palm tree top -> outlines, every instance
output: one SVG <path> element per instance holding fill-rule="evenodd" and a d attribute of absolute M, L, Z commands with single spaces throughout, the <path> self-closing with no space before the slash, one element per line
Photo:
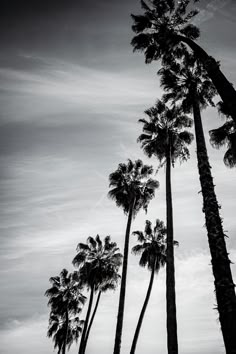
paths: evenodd
<path fill-rule="evenodd" d="M 145 267 L 147 266 L 149 270 L 152 270 L 155 264 L 155 271 L 158 272 L 161 266 L 164 266 L 166 261 L 166 234 L 167 230 L 163 222 L 157 219 L 154 227 L 152 227 L 152 223 L 147 219 L 146 222 L 144 232 L 140 231 L 134 231 L 132 235 L 136 236 L 139 243 L 132 248 L 132 252 L 135 254 L 141 254 L 140 260 L 139 262 L 140 266 Z"/>
<path fill-rule="evenodd" d="M 146 211 L 150 200 L 154 197 L 155 191 L 159 186 L 159 182 L 155 180 L 150 177 L 153 172 L 153 167 L 149 165 L 146 165 L 139 159 L 133 162 L 129 158 L 127 164 L 123 163 L 119 163 L 117 170 L 109 175 L 109 185 L 111 188 L 108 194 L 108 197 L 115 201 L 118 207 L 122 207 L 125 213 L 129 213 L 130 207 L 133 207 L 133 216 L 142 208 Z"/>
<path fill-rule="evenodd" d="M 166 149 L 170 143 L 171 149 L 172 162 L 174 163 L 176 159 L 185 160 L 189 158 L 189 151 L 186 145 L 189 145 L 193 139 L 193 134 L 183 129 L 192 127 L 193 122 L 191 118 L 182 112 L 182 108 L 178 106 L 169 107 L 164 101 L 157 100 L 156 105 L 145 111 L 145 113 L 147 118 L 138 120 L 143 124 L 143 133 L 139 136 L 138 140 L 141 144 L 141 146 L 148 157 L 155 156 L 162 162 L 165 161 L 166 155 Z"/>
<path fill-rule="evenodd" d="M 163 100 L 166 102 L 170 101 L 172 104 L 181 103 L 181 106 L 184 112 L 188 113 L 192 111 L 193 101 L 194 97 L 197 97 L 200 108 L 206 108 L 207 105 L 215 106 L 213 98 L 216 94 L 216 90 L 206 71 L 198 59 L 191 53 L 185 49 L 183 51 L 181 60 L 175 59 L 170 63 L 163 66 L 158 72 L 161 77 L 161 85 L 167 93 L 163 95 Z"/>
<path fill-rule="evenodd" d="M 48 306 L 50 306 L 53 312 L 57 313 L 63 317 L 68 310 L 72 314 L 80 313 L 81 309 L 81 305 L 85 304 L 86 298 L 81 292 L 81 285 L 79 281 L 75 272 L 69 273 L 67 269 L 63 269 L 59 276 L 51 277 L 49 280 L 52 285 L 52 287 L 45 291 L 45 295 L 49 298 L 48 302 Z"/>
<path fill-rule="evenodd" d="M 90 287 L 93 284 L 96 290 L 99 289 L 107 289 L 111 283 L 115 286 L 118 281 L 119 277 L 118 272 L 120 267 L 122 263 L 122 254 L 120 253 L 116 243 L 111 241 L 110 236 L 106 236 L 103 243 L 97 234 L 95 238 L 89 236 L 87 239 L 87 243 L 79 243 L 77 246 L 77 254 L 74 258 L 72 262 L 78 269 L 77 273 L 79 278 L 82 285 L 86 285 Z"/>
<path fill-rule="evenodd" d="M 161 58 L 165 61 L 168 56 L 172 55 L 173 47 L 177 46 L 176 37 L 178 35 L 183 36 L 192 40 L 196 40 L 200 34 L 198 27 L 189 22 L 200 12 L 196 9 L 188 11 L 188 6 L 191 2 L 191 0 L 182 0 L 178 1 L 172 0 L 151 0 L 145 1 L 141 0 L 141 6 L 144 11 L 144 15 L 131 15 L 134 22 L 132 29 L 137 35 L 133 38 L 131 43 L 135 51 L 144 51 L 146 63 L 148 63 Z M 195 3 L 199 0 L 192 0 Z"/>

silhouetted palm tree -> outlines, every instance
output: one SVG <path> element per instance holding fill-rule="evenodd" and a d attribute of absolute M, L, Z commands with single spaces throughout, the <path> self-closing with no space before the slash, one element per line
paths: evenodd
<path fill-rule="evenodd" d="M 122 208 L 126 215 L 128 213 L 128 218 L 125 237 L 123 259 L 122 275 L 117 319 L 114 349 L 114 354 L 119 354 L 120 352 L 123 323 L 125 300 L 127 270 L 129 246 L 129 239 L 132 220 L 141 208 L 147 209 L 147 207 L 150 201 L 154 196 L 156 188 L 160 185 L 157 181 L 150 178 L 153 171 L 152 166 L 144 165 L 140 159 L 133 162 L 129 159 L 127 164 L 122 163 L 118 165 L 118 169 L 109 176 L 110 187 L 112 188 L 109 192 L 108 196 L 115 201 L 117 206 Z"/>
<path fill-rule="evenodd" d="M 132 344 L 130 353 L 133 354 L 135 353 L 137 342 L 142 324 L 145 313 L 149 300 L 153 284 L 155 271 L 157 274 L 161 267 L 165 265 L 166 259 L 166 229 L 163 222 L 157 219 L 153 229 L 151 222 L 147 220 L 146 223 L 144 232 L 138 231 L 133 232 L 133 235 L 137 236 L 138 244 L 131 249 L 134 254 L 141 254 L 139 264 L 143 267 L 147 267 L 151 272 L 151 274 L 148 288 L 144 303 L 140 314 L 137 326 L 135 332 Z"/>
<path fill-rule="evenodd" d="M 226 116 L 226 122 L 220 127 L 216 129 L 214 129 L 209 132 L 210 134 L 210 141 L 213 147 L 218 148 L 222 146 L 226 146 L 227 150 L 224 156 L 224 162 L 226 166 L 231 168 L 236 166 L 236 126 L 234 122 L 225 108 L 223 104 L 223 102 L 219 102 L 218 105 L 218 109 L 221 115 L 222 114 L 225 118 Z"/>
<path fill-rule="evenodd" d="M 76 273 L 70 273 L 65 269 L 63 269 L 60 274 L 60 276 L 52 277 L 49 280 L 53 286 L 47 290 L 45 294 L 49 299 L 47 305 L 51 307 L 50 320 L 50 329 L 49 334 L 53 333 L 52 329 L 56 328 L 54 325 L 52 328 L 52 318 L 55 326 L 55 319 L 57 316 L 58 322 L 58 326 L 56 332 L 55 330 L 56 335 L 54 339 L 55 341 L 55 348 L 60 342 L 60 351 L 65 354 L 67 345 L 68 346 L 70 342 L 68 337 L 69 325 L 71 320 L 71 316 L 77 316 L 81 311 L 81 306 L 85 303 L 86 298 L 81 292 L 81 287 Z M 81 321 L 79 324 L 81 325 Z"/>
<path fill-rule="evenodd" d="M 176 55 L 180 54 L 182 46 L 188 45 L 194 53 L 195 56 L 201 61 L 227 108 L 236 125 L 236 92 L 232 85 L 227 79 L 221 71 L 219 63 L 212 57 L 207 54 L 195 41 L 199 37 L 200 33 L 198 27 L 189 22 L 198 14 L 198 10 L 186 11 L 191 0 L 182 0 L 178 1 L 172 0 L 148 0 L 148 4 L 141 0 L 141 4 L 144 11 L 144 15 L 132 15 L 134 22 L 132 29 L 137 34 L 133 39 L 131 43 L 136 51 L 144 51 L 146 60 L 146 63 L 161 59 L 164 63 L 169 60 L 174 50 Z M 199 0 L 194 0 L 194 2 Z"/>
<path fill-rule="evenodd" d="M 92 324 L 94 316 L 93 316 L 89 326 L 89 321 L 95 292 L 106 288 L 115 284 L 118 280 L 118 272 L 122 262 L 122 256 L 116 243 L 111 241 L 109 236 L 105 237 L 104 244 L 100 239 L 99 234 L 95 238 L 91 237 L 88 237 L 87 244 L 79 243 L 77 247 L 77 254 L 73 260 L 74 266 L 78 267 L 78 275 L 82 284 L 90 289 L 90 297 L 86 316 L 79 350 L 79 354 L 84 354 L 86 348 L 88 337 Z"/>
<path fill-rule="evenodd" d="M 155 106 L 145 111 L 147 119 L 141 119 L 140 122 L 143 123 L 143 132 L 138 139 L 144 151 L 149 157 L 156 156 L 162 164 L 166 164 L 166 197 L 167 219 L 167 234 L 166 287 L 167 309 L 167 342 L 169 354 L 178 354 L 177 324 L 176 313 L 175 288 L 175 277 L 174 254 L 173 221 L 173 215 L 171 183 L 171 165 L 173 165 L 176 159 L 185 160 L 189 158 L 189 151 L 187 147 L 193 139 L 193 135 L 183 128 L 192 126 L 192 121 L 189 117 L 185 115 L 179 107 L 168 108 L 163 101 L 158 100 Z"/>
<path fill-rule="evenodd" d="M 184 57 L 181 62 L 174 62 L 170 65 L 163 68 L 158 72 L 162 75 L 161 82 L 163 87 L 170 92 L 165 95 L 165 99 L 170 100 L 175 104 L 181 100 L 182 108 L 185 113 L 193 112 L 196 138 L 198 167 L 203 198 L 203 210 L 205 214 L 206 226 L 208 234 L 208 239 L 212 260 L 213 273 L 215 280 L 215 288 L 221 327 L 227 353 L 236 353 L 236 298 L 229 260 L 225 242 L 225 236 L 219 211 L 220 206 L 217 201 L 206 147 L 204 134 L 201 117 L 201 109 L 205 108 L 208 104 L 213 104 L 212 99 L 215 94 L 215 90 L 205 71 L 193 55 L 186 52 Z"/>
<path fill-rule="evenodd" d="M 65 336 L 66 338 L 66 345 L 68 349 L 69 350 L 74 341 L 76 344 L 80 335 L 82 331 L 83 321 L 80 320 L 78 316 L 73 318 L 68 321 L 68 325 L 67 327 L 65 321 L 62 320 L 60 316 L 52 312 L 50 313 L 49 322 L 49 326 L 48 331 L 47 333 L 48 337 L 53 337 L 54 345 L 54 349 L 58 348 L 58 354 L 63 353 L 63 347 L 65 344 Z"/>

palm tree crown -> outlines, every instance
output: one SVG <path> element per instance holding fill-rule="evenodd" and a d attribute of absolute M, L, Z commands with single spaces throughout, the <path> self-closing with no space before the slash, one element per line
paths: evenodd
<path fill-rule="evenodd" d="M 158 73 L 161 77 L 161 85 L 167 93 L 163 97 L 164 101 L 170 101 L 173 105 L 181 101 L 181 107 L 185 113 L 190 113 L 193 109 L 193 100 L 197 98 L 199 106 L 202 109 L 209 105 L 214 106 L 213 98 L 216 94 L 216 90 L 207 73 L 201 64 L 192 53 L 190 53 L 186 50 L 184 50 L 182 59 L 180 61 L 174 60 L 169 64 L 160 69 Z"/>
<path fill-rule="evenodd" d="M 143 134 L 140 135 L 138 139 L 145 153 L 150 157 L 154 155 L 159 159 L 161 163 L 165 161 L 167 145 L 170 144 L 172 161 L 173 164 L 176 159 L 185 160 L 189 157 L 189 151 L 186 145 L 190 144 L 193 138 L 192 134 L 183 128 L 192 126 L 192 120 L 187 115 L 183 114 L 181 108 L 177 107 L 170 108 L 162 101 L 158 100 L 155 106 L 145 111 L 147 118 L 145 119 L 140 119 L 139 122 L 143 123 Z"/>
<path fill-rule="evenodd" d="M 62 352 L 64 354 L 67 346 L 69 349 L 74 340 L 77 341 L 81 331 L 81 327 L 83 323 L 78 316 L 80 314 L 82 305 L 84 305 L 86 298 L 81 292 L 81 285 L 76 272 L 70 273 L 65 269 L 63 269 L 59 276 L 49 278 L 52 285 L 45 293 L 45 296 L 49 297 L 48 304 L 51 308 L 49 320 L 48 336 L 53 338 L 54 344 L 54 348 L 58 347 L 58 353 Z"/>
<path fill-rule="evenodd" d="M 139 243 L 132 248 L 132 252 L 135 254 L 141 254 L 139 264 L 143 267 L 147 267 L 151 272 L 154 266 L 157 273 L 162 265 L 164 267 L 166 260 L 166 239 L 165 241 L 166 233 L 166 229 L 163 222 L 157 219 L 154 228 L 152 228 L 152 223 L 147 219 L 144 232 L 140 231 L 134 231 L 133 235 L 137 236 L 137 239 Z"/>
<path fill-rule="evenodd" d="M 114 283 L 114 277 L 117 282 L 118 280 L 118 271 L 120 266 L 122 262 L 122 256 L 115 242 L 111 242 L 110 236 L 106 236 L 103 243 L 98 235 L 94 238 L 89 236 L 86 244 L 80 242 L 77 247 L 77 255 L 74 257 L 73 262 L 74 266 L 78 267 L 79 271 L 79 276 L 81 283 L 90 287 L 94 285 L 96 291 L 99 287 L 103 288 L 109 287 L 109 285 Z"/>
<path fill-rule="evenodd" d="M 115 201 L 118 207 L 122 207 L 126 215 L 129 211 L 131 204 L 134 202 L 133 215 L 136 215 L 138 211 L 143 207 L 146 211 L 150 200 L 154 197 L 155 189 L 159 187 L 159 183 L 155 180 L 150 177 L 153 172 L 153 167 L 149 165 L 144 165 L 141 160 L 137 160 L 133 162 L 129 159 L 127 164 L 120 163 L 116 171 L 110 174 L 109 179 L 111 189 L 108 194 L 109 197 Z"/>
<path fill-rule="evenodd" d="M 144 15 L 131 15 L 134 22 L 132 29 L 137 35 L 133 38 L 131 43 L 135 51 L 144 51 L 146 63 L 161 59 L 165 62 L 173 52 L 173 49 L 177 48 L 176 55 L 178 52 L 178 48 L 180 45 L 180 41 L 175 39 L 179 36 L 192 40 L 197 39 L 200 34 L 199 29 L 194 25 L 190 23 L 191 19 L 198 14 L 198 10 L 194 9 L 188 12 L 187 8 L 191 0 L 183 0 L 176 2 L 173 0 L 148 0 L 147 3 L 141 0 L 141 6 L 144 11 Z M 193 1 L 197 2 L 198 0 Z"/>
<path fill-rule="evenodd" d="M 81 285 L 78 278 L 76 273 L 69 273 L 67 269 L 63 269 L 59 276 L 51 277 L 49 280 L 52 285 L 52 287 L 45 292 L 45 296 L 49 298 L 48 302 L 48 306 L 50 306 L 52 311 L 53 312 L 63 317 L 67 311 L 72 315 L 76 315 L 81 311 L 81 307 L 85 302 L 86 298 L 81 292 Z"/>

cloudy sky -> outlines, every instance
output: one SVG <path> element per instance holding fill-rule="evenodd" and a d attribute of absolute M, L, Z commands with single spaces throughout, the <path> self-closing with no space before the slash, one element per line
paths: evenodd
<path fill-rule="evenodd" d="M 140 13 L 139 0 L 57 0 L 45 1 L 33 0 L 1 0 L 0 37 L 2 48 L 0 56 L 0 103 L 1 107 L 0 152 L 1 171 L 0 176 L 1 257 L 0 266 L 1 301 L 0 306 L 1 321 L 0 330 L 1 354 L 11 354 L 16 351 L 20 354 L 48 354 L 53 352 L 52 341 L 46 337 L 48 314 L 44 292 L 49 286 L 48 278 L 59 273 L 63 267 L 73 270 L 71 263 L 78 242 L 84 242 L 89 235 L 111 235 L 122 249 L 127 217 L 107 198 L 109 173 L 128 158 L 141 158 L 155 166 L 156 161 L 145 158 L 135 140 L 142 130 L 136 121 L 143 116 L 143 111 L 153 105 L 161 93 L 156 75 L 158 64 L 145 65 L 143 54 L 133 54 L 130 42 L 132 37 L 130 13 Z M 175 237 L 181 245 L 176 251 L 176 273 L 179 346 L 182 354 L 222 354 L 224 350 L 215 304 L 214 292 L 202 205 L 195 155 L 195 143 L 192 144 L 190 161 L 173 169 L 173 185 Z M 234 0 L 205 0 L 200 3 L 201 12 L 196 21 L 201 29 L 201 45 L 221 61 L 222 69 L 232 82 L 236 82 L 236 58 L 235 37 L 236 5 Z M 209 154 L 225 229 L 229 236 L 227 243 L 232 261 L 236 262 L 235 171 L 227 169 L 222 162 L 224 150 L 216 151 L 209 146 Z M 164 270 L 157 277 L 137 348 L 137 353 L 166 353 Z M 130 256 L 122 354 L 128 352 L 149 279 L 148 271 L 138 268 L 138 258 Z M 118 299 L 117 292 L 103 296 L 88 346 L 88 354 L 96 352 L 111 353 L 113 346 Z M 141 211 L 133 225 L 133 230 L 142 229 L 147 218 L 152 221 L 158 218 L 165 220 L 165 193 L 164 170 L 155 177 L 160 181 L 160 188 L 150 205 L 148 215 Z M 207 141 L 209 129 L 219 126 L 222 122 L 213 108 L 203 113 Z M 236 266 L 232 264 L 232 270 L 236 279 Z M 71 354 L 77 353 L 77 347 L 72 347 Z M 135 244 L 135 238 L 131 237 L 131 246 Z"/>

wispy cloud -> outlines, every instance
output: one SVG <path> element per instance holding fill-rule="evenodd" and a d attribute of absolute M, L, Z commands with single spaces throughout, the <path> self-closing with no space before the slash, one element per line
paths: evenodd
<path fill-rule="evenodd" d="M 129 114 L 131 107 L 136 106 L 145 105 L 151 98 L 155 99 L 158 94 L 158 84 L 154 77 L 151 83 L 149 75 L 137 77 L 135 74 L 128 74 L 126 71 L 117 73 L 87 68 L 61 61 L 43 58 L 38 58 L 44 66 L 38 70 L 30 71 L 17 70 L 5 68 L 0 69 L 1 84 L 0 88 L 5 95 L 5 107 L 4 112 L 8 111 L 8 117 L 12 120 L 29 119 L 36 116 L 42 116 L 62 111 L 77 110 L 78 114 L 85 111 L 99 114 Z M 20 103 L 22 107 L 22 111 L 16 108 Z M 30 106 L 26 103 L 31 102 Z"/>
<path fill-rule="evenodd" d="M 200 25 L 200 24 L 209 20 L 213 18 L 216 12 L 220 11 L 222 9 L 230 3 L 231 3 L 232 0 L 212 0 L 208 2 L 207 1 L 206 6 L 204 3 L 199 5 L 204 5 L 204 8 L 200 8 L 200 11 L 198 15 L 194 20 L 194 22 L 196 25 Z"/>

